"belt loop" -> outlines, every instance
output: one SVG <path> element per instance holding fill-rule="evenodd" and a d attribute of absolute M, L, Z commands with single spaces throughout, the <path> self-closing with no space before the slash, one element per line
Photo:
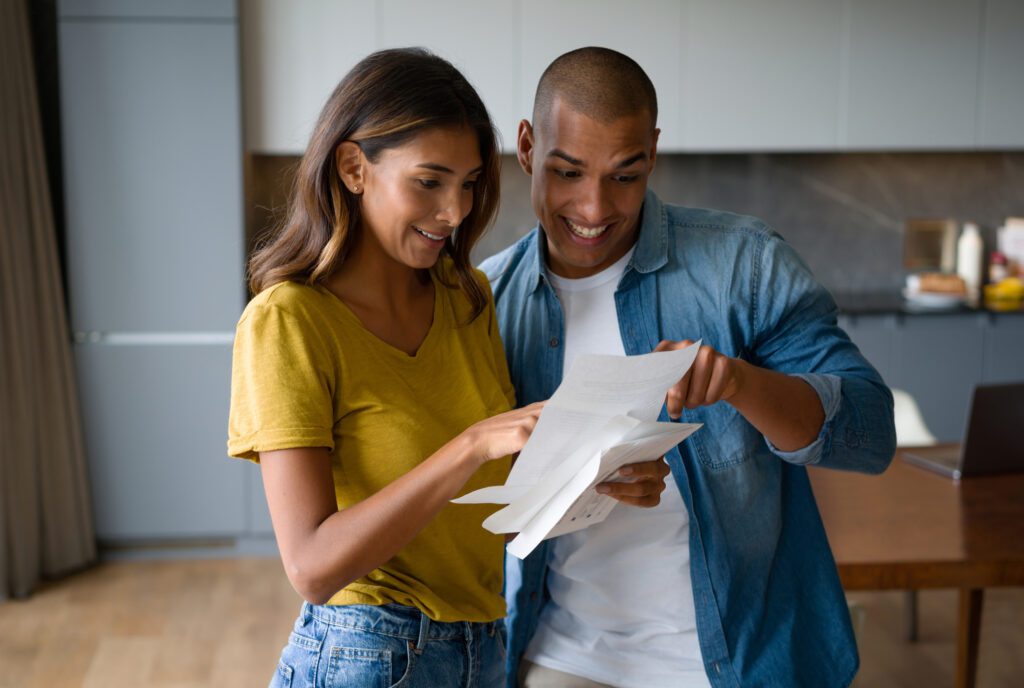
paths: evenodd
<path fill-rule="evenodd" d="M 431 621 L 427 615 L 421 611 L 420 614 L 420 624 L 419 633 L 416 645 L 414 649 L 415 654 L 419 655 L 423 653 L 428 638 Z"/>

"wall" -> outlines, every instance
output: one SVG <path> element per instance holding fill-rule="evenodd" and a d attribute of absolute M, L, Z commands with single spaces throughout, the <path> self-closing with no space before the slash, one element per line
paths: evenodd
<path fill-rule="evenodd" d="M 767 221 L 795 247 L 823 283 L 834 291 L 867 291 L 899 289 L 905 276 L 901 266 L 903 220 L 912 217 L 948 217 L 979 222 L 985 230 L 987 245 L 994 246 L 994 229 L 1009 215 L 1024 215 L 1024 154 L 951 153 L 934 154 L 660 155 L 650 186 L 666 201 L 693 206 L 710 207 L 755 215 Z M 483 239 L 476 253 L 481 258 L 511 243 L 534 223 L 529 200 L 529 181 L 511 156 L 504 158 L 502 210 L 493 231 Z"/>
<path fill-rule="evenodd" d="M 852 292 L 900 289 L 905 274 L 901 264 L 904 219 L 914 217 L 954 217 L 959 221 L 974 220 L 983 226 L 988 246 L 994 246 L 994 229 L 1009 215 L 1024 215 L 1024 153 L 926 153 L 912 154 L 660 155 L 651 185 L 664 201 L 755 215 L 770 223 L 798 250 L 821 281 L 833 291 Z M 529 198 L 529 181 L 512 155 L 502 159 L 502 204 L 495 226 L 483 237 L 474 254 L 477 262 L 515 241 L 536 224 Z M 271 220 L 270 210 L 282 206 L 295 156 L 253 156 L 250 172 L 249 232 L 265 228 Z"/>

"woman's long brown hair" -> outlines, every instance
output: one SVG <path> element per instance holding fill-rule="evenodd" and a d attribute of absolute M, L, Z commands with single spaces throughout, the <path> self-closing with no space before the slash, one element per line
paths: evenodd
<path fill-rule="evenodd" d="M 341 266 L 360 227 L 359 200 L 340 181 L 335 152 L 342 142 L 355 141 L 372 164 L 384 150 L 401 145 L 429 127 L 467 126 L 477 134 L 483 169 L 475 185 L 472 209 L 442 249 L 452 258 L 458 284 L 471 303 L 471 320 L 486 307 L 486 294 L 474 277 L 470 260 L 471 250 L 493 218 L 499 202 L 499 160 L 493 124 L 478 94 L 454 65 L 422 48 L 382 50 L 366 57 L 342 79 L 321 111 L 309 144 L 296 173 L 285 221 L 254 253 L 249 264 L 249 286 L 254 294 L 283 280 L 311 284 L 322 282 Z"/>

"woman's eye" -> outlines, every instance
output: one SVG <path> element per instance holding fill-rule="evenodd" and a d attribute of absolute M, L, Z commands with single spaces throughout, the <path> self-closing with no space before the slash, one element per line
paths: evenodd
<path fill-rule="evenodd" d="M 463 190 L 474 190 L 479 180 L 471 180 L 464 182 L 463 187 L 462 185 Z"/>
<path fill-rule="evenodd" d="M 428 189 L 432 189 L 437 188 L 440 184 L 437 180 L 429 179 L 417 179 L 417 182 L 424 188 Z"/>

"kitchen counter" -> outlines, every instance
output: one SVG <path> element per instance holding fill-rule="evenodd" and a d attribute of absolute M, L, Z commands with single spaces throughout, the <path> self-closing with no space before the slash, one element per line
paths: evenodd
<path fill-rule="evenodd" d="M 961 315 L 970 313 L 1015 316 L 1024 314 L 1024 309 L 1005 312 L 992 311 L 981 308 L 972 308 L 962 305 L 951 308 L 940 309 L 915 307 L 908 304 L 899 292 L 891 291 L 875 291 L 873 292 L 834 292 L 833 296 L 842 315 L 856 316 L 861 315 L 886 315 L 891 314 L 921 316 Z"/>

